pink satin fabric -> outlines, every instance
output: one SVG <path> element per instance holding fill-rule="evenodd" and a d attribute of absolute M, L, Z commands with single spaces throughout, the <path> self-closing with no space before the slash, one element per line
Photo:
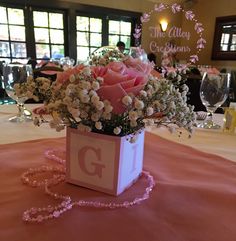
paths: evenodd
<path fill-rule="evenodd" d="M 22 184 L 19 176 L 29 168 L 54 163 L 44 158 L 42 153 L 48 148 L 65 148 L 65 138 L 40 140 L 14 144 L 0 145 L 0 152 L 0 215 L 0 240 L 15 241 L 96 241 L 190 241 L 235 241 L 236 233 L 235 225 L 236 221 L 236 164 L 220 157 L 198 151 L 189 147 L 168 141 L 150 133 L 146 133 L 144 164 L 144 169 L 151 172 L 157 183 L 149 199 L 141 204 L 128 209 L 114 209 L 74 208 L 58 218 L 39 224 L 27 224 L 22 221 L 21 216 L 24 211 L 33 206 L 38 207 L 57 203 L 45 194 L 38 188 L 31 188 Z M 59 192 L 70 195 L 74 199 L 103 200 L 116 199 L 105 194 L 68 184 L 63 184 L 53 189 Z M 118 197 L 119 200 L 126 200 L 140 192 L 144 186 L 144 180 L 140 179 L 135 185 Z"/>

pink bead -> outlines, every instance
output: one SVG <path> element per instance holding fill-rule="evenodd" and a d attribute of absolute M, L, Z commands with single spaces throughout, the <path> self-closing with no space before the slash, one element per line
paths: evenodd
<path fill-rule="evenodd" d="M 54 211 L 53 214 L 54 217 L 57 218 L 60 216 L 60 212 L 58 211 Z"/>
<path fill-rule="evenodd" d="M 39 222 L 42 222 L 43 221 L 43 217 L 44 216 L 41 215 L 37 216 L 36 220 Z"/>

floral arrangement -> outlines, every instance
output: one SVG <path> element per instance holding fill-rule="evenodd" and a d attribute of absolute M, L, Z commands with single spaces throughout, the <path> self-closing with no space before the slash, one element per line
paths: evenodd
<path fill-rule="evenodd" d="M 186 104 L 188 88 L 186 85 L 181 83 L 184 71 L 175 72 L 171 71 L 164 77 L 153 70 L 153 66 L 149 61 L 144 62 L 140 59 L 124 55 L 116 49 L 103 49 L 101 53 L 92 56 L 89 65 L 79 65 L 58 74 L 56 81 L 52 82 L 45 78 L 29 79 L 25 86 L 17 87 L 18 91 L 25 91 L 29 97 L 44 100 L 44 110 L 53 117 L 49 122 L 50 126 L 58 131 L 62 130 L 67 126 L 77 128 L 81 131 L 91 131 L 110 135 L 127 136 L 131 141 L 135 141 L 135 136 L 146 126 L 154 125 L 159 126 L 163 125 L 167 127 L 172 131 L 181 128 L 185 128 L 191 135 L 195 117 L 193 107 Z M 46 121 L 42 114 L 40 119 L 36 117 L 35 124 L 38 125 Z"/>

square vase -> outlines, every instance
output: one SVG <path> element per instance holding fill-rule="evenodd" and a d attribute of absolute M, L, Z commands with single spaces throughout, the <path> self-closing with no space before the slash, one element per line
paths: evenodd
<path fill-rule="evenodd" d="M 71 128 L 67 128 L 67 140 L 66 178 L 67 182 L 95 190 L 114 195 L 118 195 L 120 194 L 137 180 L 142 171 L 143 163 L 144 141 L 144 131 L 138 135 L 135 143 L 130 143 L 125 137 L 120 137 L 94 133 L 90 132 L 81 132 L 76 129 Z"/>

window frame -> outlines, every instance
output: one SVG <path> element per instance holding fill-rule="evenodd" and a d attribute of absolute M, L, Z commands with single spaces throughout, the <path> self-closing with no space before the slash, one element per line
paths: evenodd
<path fill-rule="evenodd" d="M 91 33 L 100 33 L 101 35 L 101 46 L 103 46 L 105 45 L 104 32 L 104 16 L 97 14 L 92 14 L 84 12 L 76 11 L 76 29 L 76 54 L 77 52 L 77 48 L 80 47 L 85 47 L 89 48 L 89 52 L 91 48 L 95 48 L 95 46 L 91 45 L 90 36 Z M 95 32 L 90 30 L 90 21 L 89 24 L 89 29 L 86 31 L 78 30 L 77 27 L 77 17 L 85 17 L 89 18 L 89 22 L 91 18 L 94 18 L 101 19 L 102 23 L 102 27 L 101 32 Z M 87 46 L 80 44 L 78 46 L 77 35 L 78 32 L 87 32 L 89 36 L 89 45 Z M 80 61 L 77 56 L 77 62 Z M 99 48 L 98 46 L 97 48 Z"/>
<path fill-rule="evenodd" d="M 212 55 L 212 60 L 236 60 L 236 51 L 222 51 L 221 48 L 221 38 L 223 31 L 223 29 L 222 31 L 224 25 L 236 24 L 236 15 L 232 16 L 218 17 L 216 18 L 215 29 L 214 38 L 213 42 Z M 232 35 L 232 33 L 230 36 L 230 40 Z"/>

